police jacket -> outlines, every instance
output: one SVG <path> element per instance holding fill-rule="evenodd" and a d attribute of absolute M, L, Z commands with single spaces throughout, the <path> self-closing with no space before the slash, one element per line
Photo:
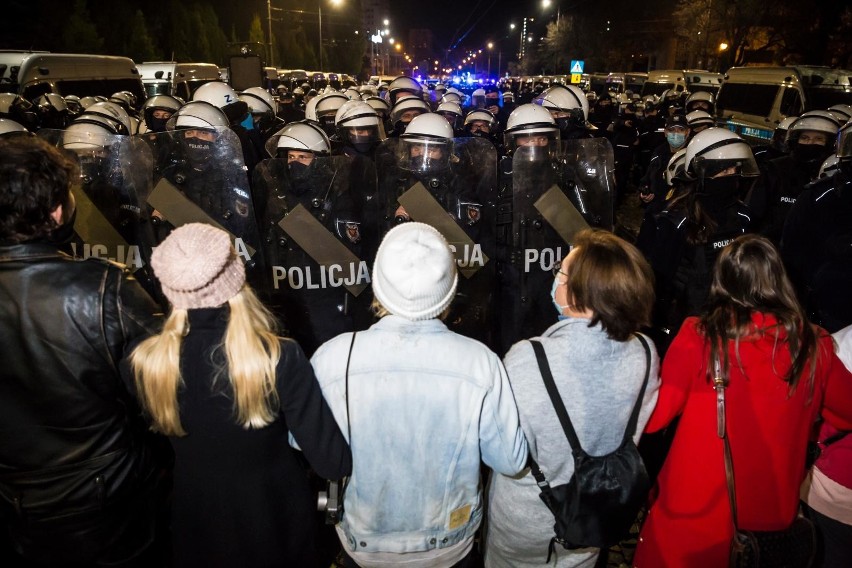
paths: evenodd
<path fill-rule="evenodd" d="M 0 244 L 0 361 L 0 505 L 0 516 L 19 517 L 32 521 L 99 512 L 107 505 L 133 495 L 148 479 L 153 469 L 148 449 L 142 440 L 145 429 L 136 423 L 139 414 L 120 380 L 118 365 L 130 340 L 154 330 L 158 308 L 147 294 L 119 265 L 96 259 L 79 260 L 66 256 L 49 243 Z"/>
<path fill-rule="evenodd" d="M 501 359 L 481 343 L 449 331 L 444 323 L 436 319 L 412 321 L 390 314 L 364 332 L 358 332 L 352 345 L 352 334 L 344 334 L 324 344 L 311 359 L 325 397 L 344 435 L 351 431 L 353 470 L 344 498 L 344 515 L 341 526 L 349 551 L 415 553 L 452 546 L 473 538 L 482 520 L 483 504 L 480 476 L 480 460 L 500 474 L 514 475 L 523 469 L 527 458 L 527 443 L 519 423 L 518 412 Z M 350 344 L 352 348 L 346 379 Z"/>

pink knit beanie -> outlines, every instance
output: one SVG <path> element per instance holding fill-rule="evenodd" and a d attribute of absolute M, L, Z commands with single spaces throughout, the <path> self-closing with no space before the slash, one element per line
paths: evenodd
<path fill-rule="evenodd" d="M 155 275 L 159 280 L 164 294 L 176 309 L 191 309 L 217 307 L 224 304 L 239 292 L 245 282 L 245 270 L 243 262 L 236 254 L 230 236 L 224 231 L 204 223 L 191 223 L 175 229 L 153 252 L 151 262 Z"/>

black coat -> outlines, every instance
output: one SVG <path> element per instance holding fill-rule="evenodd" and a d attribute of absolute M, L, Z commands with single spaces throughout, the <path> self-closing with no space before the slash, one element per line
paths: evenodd
<path fill-rule="evenodd" d="M 30 559 L 51 563 L 92 565 L 105 559 L 127 558 L 148 545 L 152 537 L 153 513 L 144 494 L 152 488 L 155 467 L 143 424 L 135 420 L 139 410 L 122 383 L 118 366 L 131 341 L 156 329 L 158 307 L 127 272 L 113 263 L 96 259 L 76 260 L 58 251 L 53 244 L 31 242 L 0 247 L 0 493 L 0 531 L 8 525 L 18 550 Z"/>
<path fill-rule="evenodd" d="M 310 365 L 298 344 L 291 340 L 281 339 L 281 355 L 277 368 L 277 393 L 280 400 L 280 411 L 276 421 L 262 429 L 245 429 L 235 423 L 232 391 L 226 374 L 215 377 L 225 362 L 223 351 L 217 348 L 223 340 L 229 309 L 225 308 L 189 310 L 190 333 L 184 338 L 181 354 L 182 387 L 179 393 L 180 417 L 186 436 L 171 438 L 175 454 L 172 531 L 175 566 L 181 568 L 313 566 L 315 561 L 316 494 L 311 490 L 307 471 L 299 455 L 288 443 L 288 435 L 292 434 L 315 471 L 324 478 L 337 479 L 350 474 L 352 455 L 323 397 Z"/>

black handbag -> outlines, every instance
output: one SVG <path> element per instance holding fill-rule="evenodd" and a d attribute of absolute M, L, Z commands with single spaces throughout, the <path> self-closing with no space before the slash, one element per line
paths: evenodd
<path fill-rule="evenodd" d="M 529 465 L 541 492 L 539 496 L 555 517 L 554 535 L 548 547 L 547 563 L 549 563 L 557 543 L 568 549 L 591 547 L 606 548 L 619 542 L 629 531 L 648 495 L 650 481 L 642 459 L 633 440 L 650 373 L 651 354 L 649 345 L 643 337 L 637 335 L 646 352 L 647 360 L 644 380 L 627 425 L 620 445 L 614 452 L 601 456 L 591 456 L 583 450 L 555 384 L 542 344 L 535 340 L 531 340 L 545 385 L 564 432 L 571 446 L 574 463 L 574 473 L 569 483 L 551 487 L 532 456 L 529 456 Z"/>
<path fill-rule="evenodd" d="M 732 457 L 726 429 L 726 419 L 725 390 L 728 383 L 722 375 L 718 358 L 715 362 L 714 385 L 717 402 L 717 434 L 723 440 L 727 490 L 731 509 L 735 533 L 731 543 L 729 561 L 729 566 L 733 568 L 809 568 L 813 563 L 816 551 L 816 536 L 815 529 L 811 521 L 799 514 L 787 529 L 776 531 L 749 531 L 738 528 L 735 484 Z"/>

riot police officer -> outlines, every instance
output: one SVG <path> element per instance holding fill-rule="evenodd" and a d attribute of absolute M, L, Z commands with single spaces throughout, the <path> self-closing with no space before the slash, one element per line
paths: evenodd
<path fill-rule="evenodd" d="M 709 292 L 714 262 L 720 250 L 736 237 L 751 230 L 751 219 L 748 209 L 738 198 L 760 173 L 748 144 L 737 135 L 726 129 L 710 128 L 696 135 L 685 149 L 685 173 L 692 180 L 660 213 L 644 220 L 637 243 L 655 271 L 657 294 L 652 332 L 659 351 L 663 353 L 686 317 L 696 314 L 703 304 Z"/>
<path fill-rule="evenodd" d="M 592 137 L 588 125 L 589 108 L 587 99 L 582 91 L 574 85 L 565 86 L 557 85 L 544 90 L 533 102 L 540 105 L 549 110 L 560 130 L 560 138 L 564 140 Z M 603 127 L 608 126 L 609 120 Z"/>
<path fill-rule="evenodd" d="M 330 140 L 321 128 L 309 122 L 298 122 L 287 125 L 272 137 L 268 144 L 275 157 L 262 162 L 254 172 L 254 188 L 266 198 L 258 213 L 265 261 L 261 289 L 269 305 L 282 319 L 288 333 L 298 341 L 308 355 L 322 343 L 343 332 L 366 326 L 369 320 L 367 287 L 370 281 L 365 242 L 376 240 L 366 238 L 362 204 L 353 199 L 350 187 L 351 160 L 345 156 L 330 156 Z"/>

